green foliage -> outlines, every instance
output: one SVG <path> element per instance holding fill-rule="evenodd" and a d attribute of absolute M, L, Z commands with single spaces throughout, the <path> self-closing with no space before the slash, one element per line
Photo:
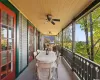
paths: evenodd
<path fill-rule="evenodd" d="M 72 42 L 71 37 L 72 39 L 72 27 L 70 26 L 66 28 L 63 32 L 63 47 L 64 47 L 71 50 L 72 48 Z"/>
<path fill-rule="evenodd" d="M 7 41 L 2 39 L 1 42 L 2 47 L 6 47 L 7 45 Z"/>
<path fill-rule="evenodd" d="M 86 51 L 86 43 L 82 41 L 78 41 L 80 42 L 76 42 L 76 51 L 75 49 L 76 53 L 78 53 L 87 58 L 88 58 Z"/>
<path fill-rule="evenodd" d="M 95 44 L 100 38 L 100 7 L 98 7 L 98 8 L 94 10 L 91 14 L 92 14 L 92 20 L 93 24 L 92 22 L 93 30 L 93 43 Z M 86 47 L 86 43 L 84 42 L 76 42 L 76 52 L 87 58 L 88 58 L 88 54 L 86 50 L 88 47 L 90 50 L 91 44 L 90 45 L 91 40 L 90 42 L 90 36 L 88 36 L 89 40 L 88 43 L 89 41 L 89 45 L 90 46 Z M 89 34 L 90 30 L 89 26 L 90 28 L 90 24 L 89 19 L 90 19 L 89 14 L 88 15 L 78 21 L 77 23 L 81 25 L 80 27 L 82 31 L 83 30 L 85 33 L 85 34 Z M 94 47 L 94 61 L 99 64 L 100 64 L 100 45 L 99 47 L 100 43 L 100 40 Z M 88 33 L 85 32 L 85 29 L 88 28 Z"/>
<path fill-rule="evenodd" d="M 94 30 L 94 42 L 96 42 L 100 37 L 100 7 L 99 7 L 94 11 L 92 13 L 93 24 Z"/>
<path fill-rule="evenodd" d="M 63 47 L 64 47 L 71 50 L 72 48 L 72 42 L 67 42 L 67 41 L 63 43 Z"/>
<path fill-rule="evenodd" d="M 97 55 L 96 53 L 96 56 L 94 57 L 94 61 L 99 64 L 100 64 L 100 50 Z"/>

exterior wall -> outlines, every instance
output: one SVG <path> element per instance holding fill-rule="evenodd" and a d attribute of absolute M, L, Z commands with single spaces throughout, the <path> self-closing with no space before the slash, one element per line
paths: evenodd
<path fill-rule="evenodd" d="M 15 77 L 15 61 L 16 63 L 15 57 L 16 59 L 15 54 L 15 44 L 16 46 L 15 41 L 16 35 L 15 31 L 16 33 L 16 14 L 11 10 L 3 4 L 0 2 L 0 80 L 2 79 L 3 80 L 9 79 L 7 78 L 14 79 Z"/>
<path fill-rule="evenodd" d="M 3 4 L 12 11 L 16 14 L 16 25 L 15 23 L 16 30 L 17 32 L 18 21 L 18 17 L 19 11 L 7 0 L 0 0 L 1 3 Z M 17 66 L 18 62 L 18 58 L 17 55 L 18 57 L 17 51 L 18 49 L 16 44 L 15 43 L 16 46 L 15 51 L 16 49 L 15 55 L 16 53 L 15 58 L 16 59 L 15 66 L 16 64 L 15 69 L 15 75 L 16 77 L 18 72 L 16 71 L 18 71 Z M 11 73 L 10 76 L 12 77 Z M 17 42 L 16 39 L 15 42 Z M 16 38 L 17 40 L 17 37 Z M 10 77 L 10 79 L 11 79 L 11 78 Z M 8 80 L 8 79 L 7 78 L 7 80 Z"/>
<path fill-rule="evenodd" d="M 36 52 L 36 29 L 35 27 L 34 34 L 34 52 Z"/>
<path fill-rule="evenodd" d="M 27 65 L 27 55 L 28 57 L 27 52 L 27 42 L 28 44 L 27 39 L 27 32 L 28 34 L 27 29 L 27 20 L 20 12 L 19 14 L 19 57 L 18 55 L 19 59 L 19 72 L 23 70 Z"/>
<path fill-rule="evenodd" d="M 16 14 L 16 41 L 15 39 L 16 45 L 15 43 L 16 47 L 15 49 L 16 51 L 16 56 L 15 54 L 16 60 L 15 66 L 16 65 L 15 67 L 16 69 L 15 68 L 16 73 L 16 77 L 18 77 L 23 70 L 28 66 L 28 26 L 27 28 L 28 24 L 28 20 L 14 7 L 8 0 L 1 0 L 0 2 L 1 2 Z M 36 34 L 37 30 L 36 32 L 36 28 L 34 28 L 34 33 L 32 34 L 34 34 L 33 38 L 34 44 L 33 43 L 34 47 L 34 51 L 38 50 L 37 49 L 38 42 L 37 41 L 38 37 L 37 39 L 38 36 Z M 42 39 L 41 40 L 42 42 Z"/>
<path fill-rule="evenodd" d="M 28 62 L 31 62 L 34 58 L 34 54 L 33 56 L 34 50 L 34 29 L 35 29 L 33 25 L 28 21 Z"/>

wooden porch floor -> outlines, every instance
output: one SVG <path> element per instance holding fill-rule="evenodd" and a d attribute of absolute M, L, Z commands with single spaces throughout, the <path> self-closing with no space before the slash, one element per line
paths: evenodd
<path fill-rule="evenodd" d="M 35 66 L 35 62 L 37 61 L 33 60 L 29 65 L 21 74 L 16 80 L 36 80 L 36 75 L 35 68 L 36 70 Z M 66 68 L 62 62 L 61 58 L 58 66 L 58 80 L 79 80 L 74 78 L 76 77 L 72 75 L 74 75 L 73 72 L 70 71 L 72 70 L 68 71 L 70 70 Z"/>

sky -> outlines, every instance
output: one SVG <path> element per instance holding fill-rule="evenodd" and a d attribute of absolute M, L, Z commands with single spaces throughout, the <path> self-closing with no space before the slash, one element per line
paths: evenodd
<path fill-rule="evenodd" d="M 76 28 L 75 26 L 76 30 L 75 35 L 75 41 L 86 41 L 85 38 L 85 33 L 82 29 L 81 31 L 80 24 L 76 24 Z"/>

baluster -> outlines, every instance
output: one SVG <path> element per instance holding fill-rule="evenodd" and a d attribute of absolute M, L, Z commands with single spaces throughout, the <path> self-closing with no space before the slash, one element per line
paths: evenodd
<path fill-rule="evenodd" d="M 79 77 L 81 77 L 81 57 L 79 57 Z"/>
<path fill-rule="evenodd" d="M 75 68 L 75 72 L 77 71 L 76 68 L 77 70 L 76 64 L 77 66 L 76 58 L 76 54 L 75 56 L 75 66 L 74 64 Z"/>
<path fill-rule="evenodd" d="M 93 80 L 92 75 L 93 77 L 92 73 L 93 75 L 92 71 L 93 73 L 93 64 L 90 65 L 91 69 L 91 73 L 90 76 L 91 80 Z"/>
<path fill-rule="evenodd" d="M 76 74 L 77 72 L 77 55 L 76 57 Z"/>
<path fill-rule="evenodd" d="M 77 64 L 78 66 L 77 57 L 76 55 L 76 65 L 77 69 L 76 67 L 77 76 L 78 74 L 78 68 Z"/>
<path fill-rule="evenodd" d="M 83 80 L 85 80 L 85 63 L 86 61 L 84 59 L 83 64 L 84 64 L 83 71 Z"/>
<path fill-rule="evenodd" d="M 84 59 L 82 59 L 82 80 L 83 80 L 84 74 Z"/>
<path fill-rule="evenodd" d="M 88 72 L 88 80 L 91 80 L 91 75 L 90 77 L 91 73 L 91 66 L 89 65 L 91 65 L 89 61 Z"/>
<path fill-rule="evenodd" d="M 95 67 L 96 73 L 96 79 L 99 79 L 99 71 L 100 71 L 98 67 Z"/>
<path fill-rule="evenodd" d="M 85 71 L 84 74 L 84 80 L 87 80 L 87 65 L 88 67 L 87 62 L 85 59 L 84 71 Z"/>
<path fill-rule="evenodd" d="M 81 57 L 81 80 L 82 78 L 82 70 L 83 72 L 82 65 L 83 67 L 82 61 L 83 61 Z"/>
<path fill-rule="evenodd" d="M 80 77 L 80 57 L 78 55 L 78 74 Z"/>
<path fill-rule="evenodd" d="M 77 74 L 79 74 L 79 57 L 77 55 Z"/>
<path fill-rule="evenodd" d="M 88 73 L 89 62 L 87 62 L 87 72 L 86 76 L 87 74 L 87 79 L 86 80 L 90 79 L 88 78 L 89 72 Z"/>
<path fill-rule="evenodd" d="M 78 59 L 78 55 L 77 57 L 77 73 L 79 76 L 79 68 Z"/>

